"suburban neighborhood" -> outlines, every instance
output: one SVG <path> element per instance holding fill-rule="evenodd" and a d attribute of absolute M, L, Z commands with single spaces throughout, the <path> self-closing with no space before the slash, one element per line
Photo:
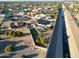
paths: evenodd
<path fill-rule="evenodd" d="M 72 1 L 72 0 L 40 0 L 0 0 L 0 58 L 79 58 L 79 1 L 75 0 Z"/>
<path fill-rule="evenodd" d="M 39 58 L 42 57 L 42 58 L 45 57 L 48 45 L 50 41 L 51 37 L 55 24 L 58 12 L 59 6 L 58 8 L 59 4 L 60 3 L 52 2 L 0 2 L 0 57 L 3 58 L 8 58 L 13 57 L 17 58 L 21 57 L 22 58 L 37 57 Z"/>

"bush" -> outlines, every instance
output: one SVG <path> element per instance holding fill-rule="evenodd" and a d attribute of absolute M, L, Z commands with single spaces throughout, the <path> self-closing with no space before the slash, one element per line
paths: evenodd
<path fill-rule="evenodd" d="M 1 29 L 1 25 L 3 24 L 0 24 L 0 31 Z"/>
<path fill-rule="evenodd" d="M 45 44 L 45 40 L 42 36 L 40 39 L 40 43 L 43 44 Z"/>
<path fill-rule="evenodd" d="M 1 40 L 2 40 L 1 36 L 0 39 Z"/>
<path fill-rule="evenodd" d="M 45 30 L 48 30 L 48 27 L 44 27 Z"/>
<path fill-rule="evenodd" d="M 9 31 L 9 35 L 12 35 L 14 32 L 15 31 Z"/>
<path fill-rule="evenodd" d="M 9 35 L 9 32 L 5 32 L 6 35 Z"/>
<path fill-rule="evenodd" d="M 42 32 L 41 37 L 44 37 L 44 34 Z"/>
<path fill-rule="evenodd" d="M 44 37 L 40 37 L 40 39 L 35 41 L 38 43 L 41 44 L 45 44 L 45 38 Z"/>
<path fill-rule="evenodd" d="M 23 34 L 23 32 L 17 31 L 16 32 L 17 37 L 18 36 L 22 36 Z"/>
<path fill-rule="evenodd" d="M 49 27 L 51 28 L 50 29 L 52 30 L 53 29 L 53 25 Z"/>
<path fill-rule="evenodd" d="M 22 36 L 23 34 L 23 32 L 17 31 L 9 31 L 5 33 L 7 35 L 11 37 Z"/>
<path fill-rule="evenodd" d="M 26 58 L 26 57 L 23 53 L 22 58 Z"/>
<path fill-rule="evenodd" d="M 12 37 L 16 37 L 17 35 L 16 31 L 15 33 L 14 31 L 10 36 Z"/>
<path fill-rule="evenodd" d="M 33 28 L 34 29 L 30 29 L 31 32 L 34 39 L 36 39 L 36 36 L 37 38 L 40 34 L 37 30 Z"/>
<path fill-rule="evenodd" d="M 4 49 L 4 50 L 6 53 L 9 52 L 13 51 L 14 46 L 10 44 L 11 45 L 7 45 Z"/>

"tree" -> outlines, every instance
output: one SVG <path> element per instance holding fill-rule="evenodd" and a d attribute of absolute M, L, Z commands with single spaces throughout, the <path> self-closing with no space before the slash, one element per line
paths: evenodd
<path fill-rule="evenodd" d="M 7 35 L 11 37 L 22 36 L 23 34 L 23 32 L 17 31 L 9 31 L 5 33 Z"/>
<path fill-rule="evenodd" d="M 4 49 L 4 50 L 6 53 L 9 52 L 13 51 L 14 47 L 11 43 L 10 45 L 7 45 Z"/>

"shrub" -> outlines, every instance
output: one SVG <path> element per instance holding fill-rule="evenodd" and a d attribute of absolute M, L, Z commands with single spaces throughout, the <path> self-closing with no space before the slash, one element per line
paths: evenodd
<path fill-rule="evenodd" d="M 5 32 L 6 35 L 9 35 L 9 32 Z"/>
<path fill-rule="evenodd" d="M 45 44 L 45 38 L 44 37 L 40 37 L 40 39 L 38 40 L 36 40 L 36 42 L 41 44 Z"/>
<path fill-rule="evenodd" d="M 3 24 L 0 24 L 0 31 L 1 29 L 1 25 Z"/>
<path fill-rule="evenodd" d="M 44 27 L 45 30 L 48 30 L 48 27 Z"/>
<path fill-rule="evenodd" d="M 45 40 L 42 36 L 40 39 L 40 43 L 43 44 L 45 44 Z"/>
<path fill-rule="evenodd" d="M 26 58 L 26 57 L 23 53 L 22 58 Z"/>
<path fill-rule="evenodd" d="M 53 25 L 49 27 L 51 28 L 50 29 L 52 30 L 53 29 Z"/>
<path fill-rule="evenodd" d="M 17 31 L 9 31 L 5 33 L 7 35 L 11 37 L 22 36 L 23 34 L 23 32 Z"/>
<path fill-rule="evenodd" d="M 16 37 L 17 35 L 16 31 L 15 33 L 14 31 L 11 35 L 11 37 Z"/>
<path fill-rule="evenodd" d="M 41 37 L 44 37 L 44 34 L 42 32 Z"/>
<path fill-rule="evenodd" d="M 15 31 L 9 31 L 9 35 L 12 35 L 14 32 Z"/>
<path fill-rule="evenodd" d="M 16 36 L 22 36 L 23 34 L 23 32 L 17 31 L 16 32 Z"/>
<path fill-rule="evenodd" d="M 35 29 L 34 28 L 29 30 L 31 31 L 31 32 L 34 39 L 36 39 L 37 36 L 39 36 L 39 32 Z"/>
<path fill-rule="evenodd" d="M 2 40 L 1 36 L 0 39 L 1 40 Z"/>
<path fill-rule="evenodd" d="M 13 51 L 14 46 L 10 44 L 11 45 L 7 45 L 4 49 L 4 50 L 6 53 L 9 52 Z"/>

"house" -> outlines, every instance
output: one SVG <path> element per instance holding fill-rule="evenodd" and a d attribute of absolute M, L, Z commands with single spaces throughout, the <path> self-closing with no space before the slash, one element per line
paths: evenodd
<path fill-rule="evenodd" d="M 38 9 L 33 9 L 32 12 L 38 12 Z"/>
<path fill-rule="evenodd" d="M 43 27 L 50 27 L 51 25 L 50 21 L 44 20 L 40 20 L 42 19 L 38 20 L 38 21 L 37 25 Z"/>
<path fill-rule="evenodd" d="M 4 22 L 1 26 L 1 29 L 10 29 L 11 27 L 11 25 L 10 24 L 14 22 L 12 21 L 8 21 Z"/>
<path fill-rule="evenodd" d="M 39 14 L 34 16 L 36 17 L 34 18 L 39 19 L 43 19 L 47 16 L 44 14 Z"/>

